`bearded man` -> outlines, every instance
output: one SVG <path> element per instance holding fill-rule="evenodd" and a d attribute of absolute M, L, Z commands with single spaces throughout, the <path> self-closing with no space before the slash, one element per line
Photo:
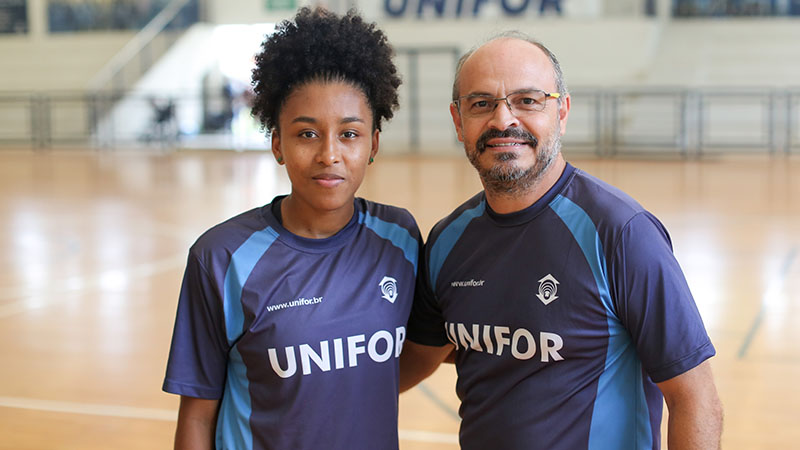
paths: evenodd
<path fill-rule="evenodd" d="M 417 384 L 447 358 L 455 363 L 458 374 L 456 390 L 461 402 L 461 449 L 660 449 L 663 400 L 669 409 L 668 442 L 671 449 L 717 449 L 720 444 L 722 412 L 708 360 L 715 352 L 684 276 L 674 256 L 669 235 L 659 220 L 626 194 L 571 165 L 562 156 L 560 137 L 565 133 L 571 102 L 557 58 L 544 45 L 520 34 L 504 34 L 467 53 L 458 63 L 450 110 L 458 137 L 485 188 L 435 225 L 427 241 L 401 361 L 401 392 Z"/>

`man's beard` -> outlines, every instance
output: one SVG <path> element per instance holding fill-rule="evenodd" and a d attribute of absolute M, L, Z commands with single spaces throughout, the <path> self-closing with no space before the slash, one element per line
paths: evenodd
<path fill-rule="evenodd" d="M 486 190 L 496 194 L 513 197 L 525 193 L 536 184 L 555 159 L 561 148 L 560 133 L 554 132 L 550 140 L 540 144 L 537 138 L 528 132 L 519 128 L 513 127 L 502 131 L 491 129 L 482 134 L 476 142 L 474 151 L 466 150 L 469 161 L 476 169 L 484 184 Z M 486 144 L 489 139 L 503 137 L 521 139 L 537 153 L 533 166 L 526 168 L 518 167 L 514 162 L 519 156 L 514 152 L 501 152 L 495 154 L 495 162 L 490 168 L 485 168 L 480 165 L 479 157 L 486 151 Z"/>

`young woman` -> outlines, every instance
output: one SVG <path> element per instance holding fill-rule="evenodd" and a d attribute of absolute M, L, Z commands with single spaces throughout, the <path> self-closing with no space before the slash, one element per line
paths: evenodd
<path fill-rule="evenodd" d="M 421 237 L 415 221 L 407 211 L 354 197 L 367 168 L 377 154 L 381 121 L 393 117 L 399 83 L 386 35 L 351 12 L 342 18 L 323 10 L 302 9 L 292 21 L 283 22 L 262 46 L 253 75 L 255 102 L 253 111 L 272 135 L 272 151 L 278 163 L 286 166 L 292 187 L 290 194 L 228 220 L 204 233 L 191 248 L 180 297 L 164 389 L 181 396 L 175 448 L 276 449 L 397 449 L 398 361 L 412 300 Z"/>

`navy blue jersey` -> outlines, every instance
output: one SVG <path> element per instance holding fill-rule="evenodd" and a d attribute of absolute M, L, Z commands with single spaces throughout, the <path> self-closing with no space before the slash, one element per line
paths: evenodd
<path fill-rule="evenodd" d="M 171 349 L 163 390 L 196 398 L 221 399 L 215 443 L 219 449 L 398 449 L 398 360 L 412 303 L 421 238 L 415 220 L 405 210 L 356 198 L 353 218 L 341 231 L 327 239 L 305 239 L 286 231 L 269 205 L 248 211 L 208 230 L 191 248 L 179 301 Z"/>
<path fill-rule="evenodd" d="M 451 341 L 456 347 L 457 393 L 462 402 L 460 440 L 463 449 L 659 449 L 662 396 L 656 384 L 693 368 L 715 353 L 679 265 L 674 257 L 669 237 L 663 225 L 629 196 L 568 164 L 558 182 L 537 203 L 517 213 L 499 214 L 491 210 L 481 192 L 435 226 L 426 245 L 407 337 L 417 343 L 439 346 Z"/>

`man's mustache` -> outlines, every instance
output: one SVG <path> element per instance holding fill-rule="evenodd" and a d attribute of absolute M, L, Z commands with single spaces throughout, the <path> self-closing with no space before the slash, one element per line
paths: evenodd
<path fill-rule="evenodd" d="M 495 138 L 515 138 L 524 140 L 530 146 L 535 149 L 538 144 L 538 139 L 528 132 L 518 127 L 511 127 L 504 130 L 490 129 L 483 133 L 476 142 L 476 149 L 479 153 L 483 153 L 486 148 L 488 140 Z"/>

